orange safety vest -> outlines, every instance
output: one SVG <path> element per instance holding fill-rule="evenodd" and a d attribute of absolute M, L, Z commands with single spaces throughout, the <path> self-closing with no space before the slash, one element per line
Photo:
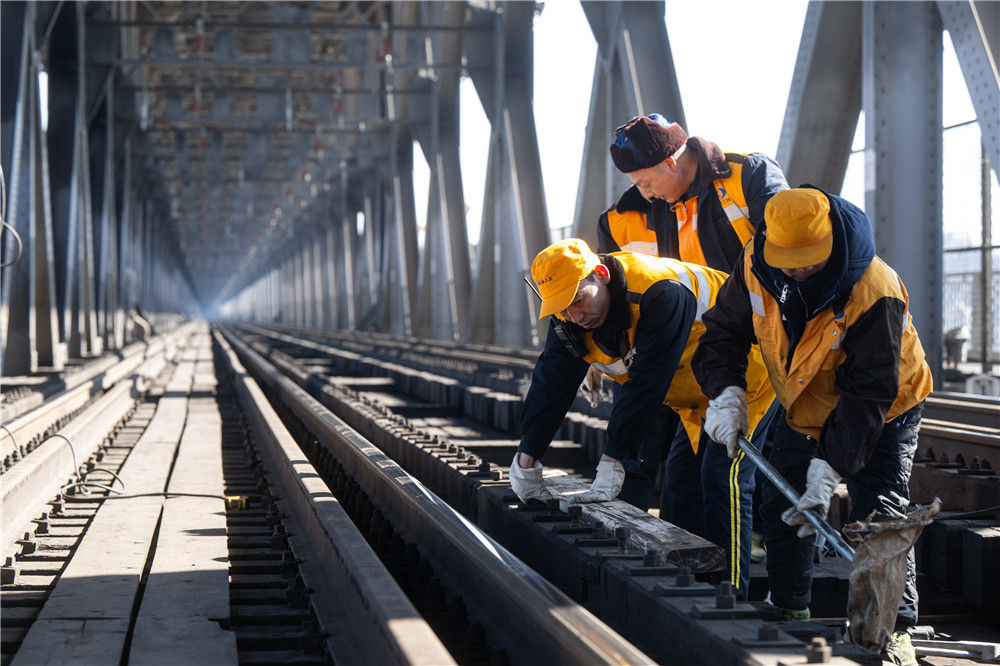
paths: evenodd
<path fill-rule="evenodd" d="M 726 273 L 706 267 L 673 259 L 651 257 L 640 253 L 617 252 L 609 255 L 617 260 L 623 268 L 632 324 L 626 335 L 627 348 L 622 356 L 611 356 L 596 345 L 590 332 L 582 334 L 582 341 L 587 350 L 586 361 L 622 385 L 629 380 L 628 367 L 634 354 L 635 335 L 640 315 L 639 302 L 642 294 L 654 284 L 663 280 L 671 280 L 687 288 L 697 299 L 696 315 L 686 342 L 683 354 L 663 402 L 679 414 L 693 448 L 697 454 L 703 421 L 709 400 L 702 391 L 693 374 L 690 362 L 705 327 L 702 321 L 703 314 L 714 305 L 719 289 L 727 277 Z M 753 345 L 748 358 L 747 385 L 748 417 L 752 431 L 772 403 L 775 394 L 768 381 L 765 367 L 758 347 Z"/>
<path fill-rule="evenodd" d="M 932 389 L 932 376 L 908 309 L 908 294 L 896 273 L 876 256 L 853 288 L 842 312 L 834 312 L 834 308 L 828 308 L 807 322 L 801 338 L 796 347 L 790 366 L 786 363 L 789 341 L 783 325 L 778 303 L 763 287 L 752 272 L 753 247 L 747 245 L 743 269 L 751 306 L 754 330 L 774 389 L 787 414 L 787 421 L 794 430 L 818 439 L 825 421 L 838 403 L 840 395 L 835 384 L 837 371 L 846 358 L 841 342 L 848 330 L 878 299 L 888 296 L 902 300 L 907 306 L 899 360 L 899 392 L 885 417 L 888 422 L 924 400 Z"/>
<path fill-rule="evenodd" d="M 730 176 L 713 181 L 716 195 L 742 246 L 754 235 L 754 228 L 749 219 L 749 212 L 742 186 L 742 170 L 745 154 L 735 153 L 725 153 L 731 171 Z M 655 230 L 648 227 L 645 213 L 632 210 L 619 212 L 613 208 L 607 213 L 611 235 L 621 250 L 658 256 L 658 245 Z M 677 219 L 680 260 L 701 265 L 708 265 L 698 237 L 698 197 L 693 197 L 685 201 L 679 201 L 670 207 Z"/>

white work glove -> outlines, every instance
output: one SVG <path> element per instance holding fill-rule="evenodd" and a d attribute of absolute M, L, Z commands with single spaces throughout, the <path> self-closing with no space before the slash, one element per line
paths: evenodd
<path fill-rule="evenodd" d="M 815 533 L 815 529 L 812 524 L 808 522 L 802 512 L 812 509 L 816 509 L 821 518 L 825 519 L 828 512 L 832 497 L 842 477 L 824 460 L 817 458 L 812 458 L 807 472 L 806 489 L 797 504 L 782 513 L 782 521 L 791 526 L 800 526 L 797 532 L 798 537 L 803 538 Z"/>
<path fill-rule="evenodd" d="M 509 477 L 512 490 L 523 503 L 527 503 L 531 499 L 536 499 L 542 501 L 552 499 L 552 495 L 545 486 L 542 475 L 543 466 L 536 460 L 532 468 L 521 468 L 518 463 L 518 455 L 516 452 L 510 468 Z"/>
<path fill-rule="evenodd" d="M 592 408 L 596 408 L 601 398 L 603 379 L 603 373 L 595 367 L 590 366 L 581 386 L 581 390 Z"/>
<path fill-rule="evenodd" d="M 714 399 L 710 400 L 703 428 L 711 439 L 727 448 L 729 458 L 734 458 L 739 449 L 738 444 L 738 438 L 741 433 L 749 434 L 746 394 L 744 390 L 736 386 L 728 386 Z"/>
<path fill-rule="evenodd" d="M 600 461 L 597 466 L 597 474 L 590 490 L 570 498 L 573 503 L 584 503 L 603 502 L 612 500 L 620 493 L 625 475 L 625 471 L 620 461 Z"/>

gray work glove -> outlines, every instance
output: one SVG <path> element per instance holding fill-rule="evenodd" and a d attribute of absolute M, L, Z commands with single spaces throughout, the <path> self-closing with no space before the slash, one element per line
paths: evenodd
<path fill-rule="evenodd" d="M 516 452 L 510 468 L 509 477 L 512 490 L 523 503 L 527 503 L 531 499 L 536 499 L 542 501 L 552 499 L 552 495 L 545 486 L 542 475 L 543 466 L 536 460 L 532 468 L 521 468 L 518 463 L 518 455 Z"/>
<path fill-rule="evenodd" d="M 818 513 L 824 520 L 828 512 L 832 497 L 841 479 L 840 475 L 824 460 L 817 458 L 812 458 L 807 473 L 806 489 L 797 504 L 782 513 L 782 521 L 791 526 L 800 526 L 797 532 L 798 537 L 803 538 L 815 533 L 815 528 L 807 520 L 803 514 L 805 510 L 816 509 Z"/>
<path fill-rule="evenodd" d="M 720 444 L 726 446 L 729 458 L 734 458 L 739 449 L 738 444 L 738 438 L 741 433 L 749 434 L 749 424 L 747 414 L 747 403 L 745 391 L 737 386 L 728 386 L 715 398 L 710 400 L 703 428 L 711 439 Z"/>
<path fill-rule="evenodd" d="M 590 490 L 578 495 L 572 496 L 571 501 L 575 503 L 584 503 L 603 502 L 612 500 L 620 493 L 625 475 L 625 471 L 620 461 L 603 461 L 598 463 L 596 476 Z"/>
<path fill-rule="evenodd" d="M 601 399 L 602 395 L 603 373 L 595 367 L 590 366 L 581 386 L 581 390 L 584 396 L 588 401 L 592 408 L 596 408 Z"/>

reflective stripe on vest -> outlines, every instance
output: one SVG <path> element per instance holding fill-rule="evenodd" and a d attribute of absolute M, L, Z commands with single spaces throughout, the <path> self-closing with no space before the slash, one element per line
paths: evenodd
<path fill-rule="evenodd" d="M 726 159 L 730 169 L 730 176 L 713 181 L 716 196 L 741 246 L 745 245 L 754 233 L 742 185 L 742 170 L 744 154 L 736 153 L 726 153 Z M 612 238 L 621 250 L 657 256 L 659 252 L 655 231 L 649 228 L 646 214 L 631 210 L 620 212 L 613 208 L 606 214 Z M 678 251 L 682 261 L 706 265 L 707 261 L 698 238 L 699 215 L 697 198 L 677 202 L 670 207 L 677 219 L 678 239 Z"/>
<path fill-rule="evenodd" d="M 641 253 L 653 256 L 658 256 L 658 246 L 657 242 L 641 241 L 631 241 L 620 247 L 622 251 Z"/>
<path fill-rule="evenodd" d="M 730 176 L 714 181 L 716 195 L 741 245 L 745 245 L 753 235 L 755 229 L 749 219 L 749 212 L 742 186 L 742 167 L 745 154 L 727 153 L 726 158 L 731 170 Z"/>
<path fill-rule="evenodd" d="M 702 316 L 711 306 L 711 292 L 706 274 L 698 264 L 684 263 L 676 272 L 676 281 L 686 287 L 697 298 L 697 307 L 695 320 L 701 322 Z M 695 274 L 699 286 L 697 290 L 693 288 L 688 271 Z"/>
<path fill-rule="evenodd" d="M 660 258 L 629 252 L 617 252 L 610 255 L 620 263 L 625 276 L 626 290 L 640 296 L 655 283 L 666 280 L 682 285 L 697 298 L 697 314 L 686 339 L 683 354 L 662 402 L 678 412 L 693 449 L 697 452 L 708 399 L 703 393 L 691 370 L 691 359 L 705 327 L 701 320 L 702 314 L 713 305 L 719 290 L 727 277 L 723 272 L 674 259 Z M 635 337 L 640 315 L 639 298 L 629 298 L 632 326 L 624 333 L 628 348 L 624 358 L 611 355 L 596 346 L 589 331 L 582 336 L 582 342 L 589 352 L 583 359 L 622 385 L 630 380 L 628 369 L 635 354 Z M 747 388 L 748 416 L 752 428 L 756 425 L 774 398 L 758 348 L 754 344 L 748 357 Z"/>

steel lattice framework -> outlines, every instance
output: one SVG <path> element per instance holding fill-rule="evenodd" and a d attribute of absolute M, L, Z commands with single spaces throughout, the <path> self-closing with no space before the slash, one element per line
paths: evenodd
<path fill-rule="evenodd" d="M 12 233 L 3 234 L 2 328 L 4 333 L 3 374 L 23 374 L 119 347 L 142 333 L 142 322 L 195 314 L 522 346 L 539 343 L 534 296 L 520 283 L 533 255 L 550 241 L 532 99 L 534 3 L 518 2 L 2 2 L 2 161 L 7 190 L 5 218 L 21 237 L 22 255 Z M 910 291 L 911 306 L 934 368 L 941 367 L 941 30 L 949 30 L 974 104 L 986 153 L 995 171 L 1000 161 L 1000 4 L 976 1 L 946 2 L 811 2 L 807 13 L 777 156 L 792 183 L 811 182 L 839 192 L 860 111 L 866 114 L 867 209 L 874 220 L 879 254 L 896 267 Z M 582 4 L 598 48 L 573 232 L 593 240 L 596 218 L 628 184 L 607 159 L 607 134 L 631 115 L 659 111 L 685 122 L 661 2 L 586 2 Z M 459 161 L 459 81 L 470 76 L 491 126 L 486 183 L 462 183 Z M 418 243 L 412 161 L 416 142 L 431 168 L 426 230 Z M 469 246 L 463 187 L 485 191 L 480 245 Z M 47 75 L 48 97 L 38 87 L 41 71 Z"/>

